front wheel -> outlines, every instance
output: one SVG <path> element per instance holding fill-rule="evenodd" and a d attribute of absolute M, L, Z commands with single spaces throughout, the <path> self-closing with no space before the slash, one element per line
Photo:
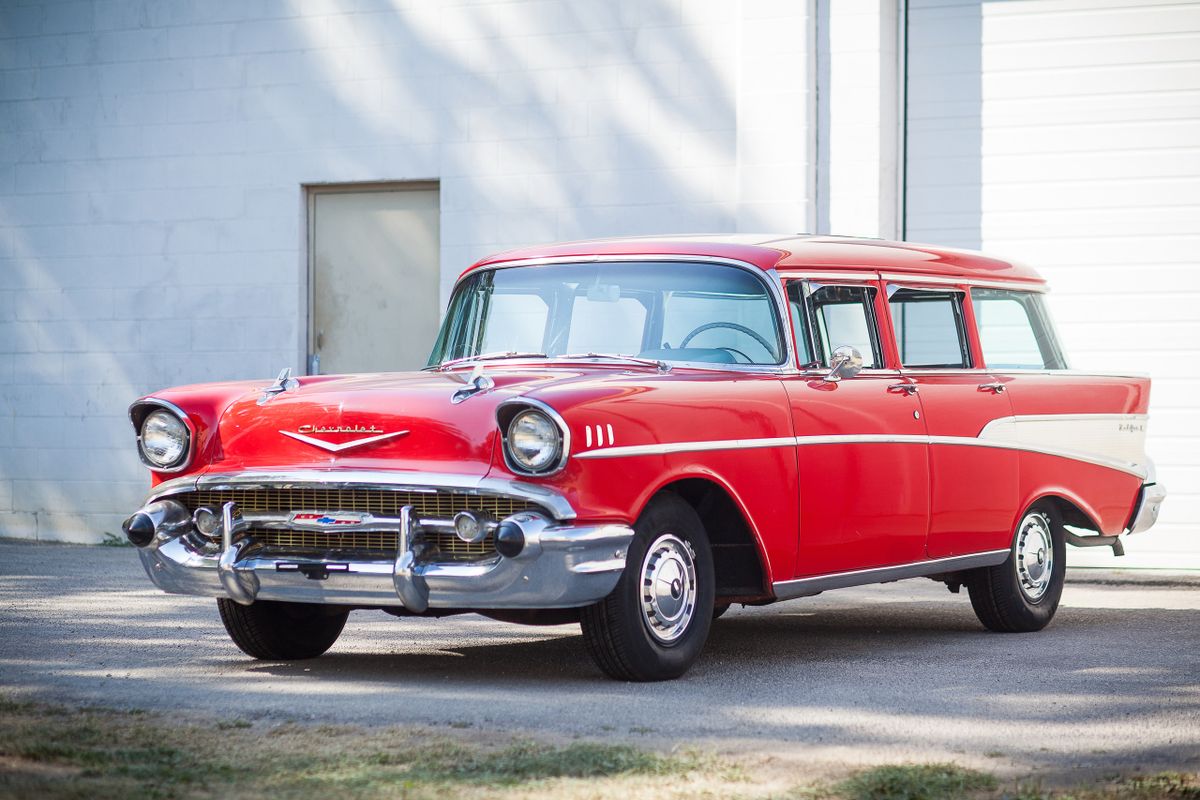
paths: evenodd
<path fill-rule="evenodd" d="M 590 656 L 607 675 L 621 681 L 656 681 L 678 678 L 696 661 L 706 641 L 712 621 L 715 592 L 714 572 L 710 546 L 702 524 L 693 508 L 674 494 L 665 494 L 653 500 L 634 526 L 636 534 L 629 548 L 626 568 L 614 590 L 606 599 L 581 611 L 581 627 Z"/>
<path fill-rule="evenodd" d="M 217 598 L 217 604 L 221 619 L 232 641 L 246 654 L 259 660 L 297 660 L 317 657 L 327 651 L 338 638 L 348 618 L 348 610 L 326 605 L 265 601 L 257 601 L 249 605 L 241 605 L 229 599 Z"/>
<path fill-rule="evenodd" d="M 968 574 L 966 582 L 973 607 L 978 618 L 989 629 L 999 632 L 1031 632 L 1041 630 L 1051 621 L 1058 607 L 1065 579 L 1065 533 L 1057 511 L 1049 503 L 1038 503 L 1030 507 L 1021 518 L 1015 533 L 1009 558 L 1001 565 L 977 569 Z"/>

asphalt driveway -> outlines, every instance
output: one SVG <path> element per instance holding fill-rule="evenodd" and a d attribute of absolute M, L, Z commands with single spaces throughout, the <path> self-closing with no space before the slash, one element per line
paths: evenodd
<path fill-rule="evenodd" d="M 534 733 L 541 736 L 614 738 L 660 747 L 683 743 L 729 752 L 778 753 L 828 763 L 956 760 L 1007 772 L 1053 775 L 1109 769 L 1196 769 L 1200 762 L 1200 581 L 1107 582 L 1111 574 L 1073 575 L 1055 623 L 1040 634 L 1000 635 L 983 631 L 966 600 L 925 579 L 847 590 L 765 608 L 734 609 L 715 625 L 705 656 L 686 678 L 662 685 L 619 684 L 603 678 L 585 654 L 577 626 L 530 628 L 496 623 L 474 615 L 437 620 L 397 619 L 379 612 L 357 612 L 330 654 L 311 662 L 256 662 L 244 656 L 227 640 L 211 600 L 163 595 L 148 582 L 132 549 L 0 542 L 0 693 L 31 699 L 147 709 L 182 708 L 248 719 L 435 725 Z"/>

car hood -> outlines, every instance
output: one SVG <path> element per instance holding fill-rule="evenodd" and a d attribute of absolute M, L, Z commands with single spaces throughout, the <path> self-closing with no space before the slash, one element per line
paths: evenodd
<path fill-rule="evenodd" d="M 212 467 L 221 471 L 249 468 L 292 468 L 397 469 L 483 475 L 489 469 L 499 433 L 494 412 L 499 403 L 548 383 L 579 376 L 573 371 L 542 370 L 535 372 L 490 373 L 494 386 L 457 403 L 451 401 L 456 391 L 466 387 L 470 372 L 426 372 L 307 377 L 299 379 L 299 385 L 260 404 L 261 388 L 243 395 L 227 406 L 218 423 L 218 451 Z"/>

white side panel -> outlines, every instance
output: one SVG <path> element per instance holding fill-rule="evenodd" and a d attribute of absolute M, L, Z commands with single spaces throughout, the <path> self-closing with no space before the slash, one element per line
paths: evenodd
<path fill-rule="evenodd" d="M 1142 471 L 1148 468 L 1145 445 L 1147 418 L 1143 415 L 1109 414 L 1081 414 L 1007 417 L 989 422 L 978 435 L 983 439 L 1017 445 L 1042 451 L 1077 454 L 1081 457 L 1129 465 Z"/>
<path fill-rule="evenodd" d="M 1150 371 L 1153 385 L 1146 446 L 1169 493 L 1156 528 L 1130 542 L 1126 559 L 1114 559 L 1106 550 L 1070 551 L 1071 564 L 1200 568 L 1200 414 L 1195 413 L 1200 381 L 1200 45 L 1200 1 L 1147 0 L 909 0 L 906 238 L 972 247 L 1033 264 L 1051 283 L 1050 303 L 1073 368 Z M 1022 426 L 1019 435 L 1057 435 L 1043 426 Z"/>

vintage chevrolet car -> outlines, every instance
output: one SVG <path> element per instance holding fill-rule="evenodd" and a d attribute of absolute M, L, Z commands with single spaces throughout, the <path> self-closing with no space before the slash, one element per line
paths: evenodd
<path fill-rule="evenodd" d="M 270 660 L 317 657 L 336 641 L 352 609 L 441 616 L 465 611 L 532 625 L 577 622 L 597 666 L 615 679 L 656 680 L 680 676 L 697 660 L 714 619 L 733 603 L 764 604 L 846 587 L 922 576 L 967 589 L 979 620 L 992 631 L 1039 631 L 1055 615 L 1064 581 L 1067 545 L 1121 547 L 1120 536 L 1150 528 L 1165 494 L 1144 451 L 1149 378 L 1070 371 L 1043 304 L 1044 281 L 1028 267 L 972 253 L 904 243 L 825 237 L 736 236 L 612 240 L 554 245 L 491 256 L 460 277 L 427 368 L 413 373 L 307 377 L 187 386 L 134 401 L 129 414 L 154 485 L 145 505 L 123 525 L 154 583 L 169 592 L 215 597 L 228 634 L 247 655 Z"/>

